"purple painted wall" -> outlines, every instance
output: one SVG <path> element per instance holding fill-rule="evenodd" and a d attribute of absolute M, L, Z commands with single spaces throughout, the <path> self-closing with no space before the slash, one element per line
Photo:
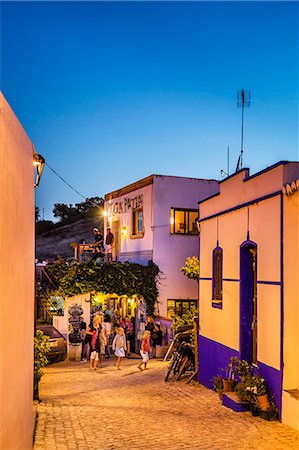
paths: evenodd
<path fill-rule="evenodd" d="M 219 343 L 199 335 L 199 382 L 205 386 L 211 389 L 213 388 L 212 377 L 218 374 L 225 376 L 225 372 L 221 372 L 221 368 L 226 368 L 231 357 L 234 356 L 240 357 L 239 352 L 236 351 Z M 282 379 L 281 372 L 262 363 L 258 362 L 259 373 L 265 378 L 270 391 L 274 398 L 274 403 L 281 412 L 281 399 Z"/>
<path fill-rule="evenodd" d="M 259 372 L 265 379 L 269 388 L 270 392 L 273 396 L 273 399 L 275 404 L 279 410 L 281 415 L 282 395 L 282 376 L 281 371 L 278 370 L 268 366 L 260 362 L 258 362 Z"/>
<path fill-rule="evenodd" d="M 206 338 L 200 335 L 199 338 L 199 382 L 205 386 L 212 389 L 213 387 L 212 377 L 218 374 L 225 376 L 225 373 L 221 371 L 221 368 L 226 368 L 229 361 L 232 356 L 236 356 L 239 357 L 239 352 L 236 351 L 219 343 L 212 340 Z"/>

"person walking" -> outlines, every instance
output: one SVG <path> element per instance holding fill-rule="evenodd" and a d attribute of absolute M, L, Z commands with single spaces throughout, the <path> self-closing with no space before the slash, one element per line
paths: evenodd
<path fill-rule="evenodd" d="M 145 330 L 149 331 L 150 333 L 150 344 L 149 353 L 149 357 L 152 356 L 153 344 L 153 340 L 152 338 L 155 326 L 154 321 L 154 320 L 152 317 L 148 316 L 146 320 Z"/>
<path fill-rule="evenodd" d="M 106 338 L 103 325 L 104 319 L 104 313 L 100 311 L 95 314 L 94 319 L 98 325 L 97 326 L 99 330 L 99 345 L 100 343 L 99 352 L 99 356 L 100 364 L 101 364 L 103 357 L 104 359 L 106 343 Z"/>
<path fill-rule="evenodd" d="M 122 327 L 118 327 L 118 332 L 113 339 L 112 348 L 116 357 L 118 358 L 117 361 L 117 369 L 120 370 L 120 367 L 122 359 L 123 358 L 125 357 L 125 352 L 127 349 L 126 338 L 124 333 L 124 329 Z"/>
<path fill-rule="evenodd" d="M 127 342 L 127 357 L 131 356 L 130 355 L 131 347 L 131 341 L 133 338 L 133 325 L 128 315 L 126 315 L 126 316 L 122 321 L 120 325 L 124 330 Z"/>
<path fill-rule="evenodd" d="M 110 358 L 110 349 L 109 342 L 111 331 L 111 319 L 109 314 L 105 314 L 105 316 L 104 321 L 102 325 L 104 334 L 105 335 L 106 343 L 105 350 L 105 354 L 107 354 L 107 358 Z"/>
<path fill-rule="evenodd" d="M 90 331 L 92 336 L 91 340 L 91 344 L 90 365 L 90 369 L 94 368 L 95 371 L 97 368 L 97 363 L 99 359 L 100 345 L 99 331 L 98 322 L 94 321 L 89 327 L 89 333 Z"/>
<path fill-rule="evenodd" d="M 151 337 L 152 337 L 153 345 L 153 357 L 156 357 L 156 354 L 157 346 L 161 346 L 162 344 L 163 338 L 163 334 L 161 330 L 161 327 L 159 323 L 158 323 L 154 325 L 154 330 Z"/>
<path fill-rule="evenodd" d="M 146 330 L 144 333 L 140 352 L 142 359 L 141 363 L 137 366 L 139 370 L 143 371 L 142 367 L 142 363 L 144 366 L 144 370 L 148 369 L 147 368 L 147 363 L 149 359 L 150 341 L 150 335 L 151 335 L 150 331 Z"/>
<path fill-rule="evenodd" d="M 87 361 L 88 345 L 88 343 L 86 331 L 86 322 L 82 321 L 80 325 L 80 335 L 82 346 L 81 357 L 81 361 Z"/>

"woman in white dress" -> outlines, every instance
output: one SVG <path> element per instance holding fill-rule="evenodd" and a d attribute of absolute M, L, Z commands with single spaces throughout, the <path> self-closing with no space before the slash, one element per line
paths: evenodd
<path fill-rule="evenodd" d="M 118 370 L 120 369 L 121 361 L 125 356 L 125 353 L 127 349 L 126 338 L 124 333 L 124 329 L 120 326 L 118 329 L 118 334 L 116 334 L 113 340 L 112 347 L 113 350 L 115 355 L 118 359 L 117 362 L 117 366 Z"/>

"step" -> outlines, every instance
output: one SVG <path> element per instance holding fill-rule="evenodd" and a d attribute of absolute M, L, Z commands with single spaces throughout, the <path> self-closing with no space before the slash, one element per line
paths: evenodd
<path fill-rule="evenodd" d="M 234 392 L 223 392 L 222 399 L 222 405 L 227 407 L 231 409 L 236 412 L 241 412 L 248 411 L 250 410 L 250 406 L 249 402 L 245 402 L 241 401 L 237 394 Z"/>

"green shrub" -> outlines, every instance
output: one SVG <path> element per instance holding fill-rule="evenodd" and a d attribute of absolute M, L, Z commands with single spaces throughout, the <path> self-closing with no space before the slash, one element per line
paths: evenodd
<path fill-rule="evenodd" d="M 199 260 L 196 256 L 186 258 L 185 266 L 181 267 L 181 270 L 184 275 L 188 278 L 194 280 L 198 283 L 199 279 L 199 273 L 200 269 Z"/>
<path fill-rule="evenodd" d="M 48 364 L 48 360 L 46 355 L 50 350 L 50 341 L 49 337 L 44 335 L 44 334 L 41 330 L 37 330 L 36 335 L 34 339 L 34 398 L 38 400 L 38 384 L 43 374 L 42 368 Z"/>
<path fill-rule="evenodd" d="M 187 312 L 181 316 L 174 314 L 172 316 L 173 321 L 173 325 L 172 326 L 175 331 L 176 333 L 178 328 L 179 327 L 183 325 L 192 325 L 193 323 L 193 319 L 197 314 L 197 308 L 194 306 L 187 311 Z"/>

